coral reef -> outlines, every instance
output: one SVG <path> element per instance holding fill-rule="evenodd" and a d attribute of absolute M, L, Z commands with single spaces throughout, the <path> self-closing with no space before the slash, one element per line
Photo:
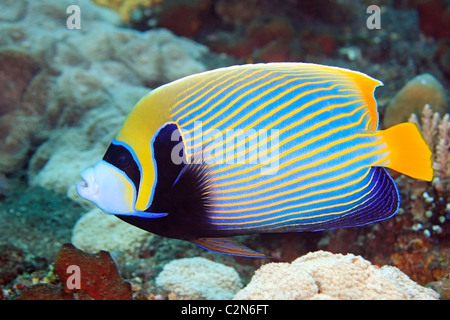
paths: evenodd
<path fill-rule="evenodd" d="M 425 104 L 421 113 L 421 123 L 415 113 L 411 114 L 409 121 L 416 124 L 420 130 L 423 137 L 432 152 L 432 159 L 435 179 L 433 183 L 439 193 L 443 193 L 447 188 L 446 186 L 437 184 L 445 183 L 446 179 L 450 179 L 450 155 L 449 151 L 450 145 L 450 115 L 447 113 L 441 117 L 440 112 L 433 112 L 433 111 L 429 104 Z"/>
<path fill-rule="evenodd" d="M 444 74 L 448 77 L 450 77 L 450 41 L 446 40 L 448 41 L 442 41 L 438 46 L 435 53 L 435 59 L 438 65 Z"/>
<path fill-rule="evenodd" d="M 193 38 L 199 33 L 201 29 L 207 25 L 210 20 L 209 18 L 209 14 L 211 10 L 212 4 L 210 0 L 179 0 L 175 1 L 163 1 L 158 8 L 158 25 L 171 31 L 180 36 Z"/>
<path fill-rule="evenodd" d="M 339 66 L 361 71 L 385 82 L 376 92 L 384 127 L 391 121 L 405 121 L 413 111 L 417 114 L 414 119 L 433 152 L 434 180 L 430 184 L 394 174 L 401 196 L 401 209 L 393 219 L 358 228 L 299 234 L 271 234 L 242 236 L 247 245 L 283 261 L 292 261 L 302 254 L 320 249 L 341 253 L 354 253 L 346 256 L 315 253 L 289 264 L 269 264 L 258 271 L 250 286 L 234 297 L 245 296 L 252 287 L 263 291 L 254 294 L 282 298 L 372 298 L 379 285 L 358 292 L 360 281 L 344 291 L 332 285 L 331 272 L 320 274 L 314 260 L 340 261 L 347 268 L 342 280 L 351 274 L 363 275 L 362 266 L 370 275 L 371 285 L 379 280 L 387 281 L 381 288 L 392 297 L 417 299 L 424 296 L 407 293 L 398 284 L 405 283 L 417 289 L 403 274 L 421 285 L 428 285 L 448 300 L 450 252 L 450 187 L 448 95 L 450 80 L 449 5 L 443 0 L 382 1 L 382 29 L 370 31 L 366 26 L 368 1 L 333 1 L 207 0 L 95 0 L 60 1 L 3 0 L 0 5 L 0 152 L 0 299 L 102 299 L 106 298 L 141 299 L 230 299 L 265 261 L 212 254 L 187 242 L 155 236 L 123 223 L 115 217 L 103 214 L 78 197 L 74 188 L 81 171 L 100 158 L 133 105 L 153 88 L 186 75 L 217 67 L 247 62 L 302 61 Z M 82 264 L 91 271 L 81 276 L 86 280 L 81 290 L 67 290 L 67 263 Z M 67 7 L 74 4 L 81 7 L 82 29 L 69 30 L 66 26 Z M 173 259 L 200 256 L 222 264 L 199 261 L 210 268 L 188 262 L 181 268 L 169 268 Z M 71 241 L 86 253 L 67 245 L 58 260 L 58 275 L 53 263 L 62 244 Z M 258 278 L 275 279 L 273 284 L 255 285 Z M 235 271 L 216 274 L 224 265 L 232 266 Z M 176 269 L 188 273 L 192 281 L 184 280 Z M 159 286 L 154 282 L 158 279 L 173 279 Z M 110 251 L 115 263 L 107 253 L 90 254 L 101 250 Z M 299 289 L 312 290 L 309 297 Z M 100 256 L 107 269 L 99 266 Z M 224 287 L 235 289 L 218 293 Z M 393 265 L 379 268 L 374 265 Z"/>
<path fill-rule="evenodd" d="M 130 22 L 133 16 L 136 12 L 138 10 L 147 8 L 151 8 L 154 3 L 162 2 L 162 0 L 113 0 L 115 1 L 107 0 L 93 0 L 96 4 L 107 7 L 115 11 L 120 15 L 121 19 L 125 22 Z"/>
<path fill-rule="evenodd" d="M 438 137 L 438 143 L 436 147 L 434 166 L 435 172 L 436 170 L 435 176 L 442 180 L 450 178 L 450 124 L 450 115 L 446 114 L 442 119 L 439 124 L 438 129 L 439 134 Z"/>
<path fill-rule="evenodd" d="M 43 284 L 37 284 L 29 287 L 23 290 L 20 295 L 15 300 L 74 300 L 73 295 L 62 290 L 60 286 L 56 285 L 47 284 L 41 283 Z"/>
<path fill-rule="evenodd" d="M 34 271 L 35 267 L 29 260 L 28 262 L 24 252 L 18 248 L 10 244 L 0 245 L 0 285 L 4 285 L 7 284 L 13 280 L 21 273 Z"/>
<path fill-rule="evenodd" d="M 64 244 L 59 252 L 55 262 L 55 271 L 60 278 L 63 285 L 67 285 L 67 281 L 72 274 L 68 272 L 68 267 L 72 265 L 78 266 L 81 271 L 80 280 L 80 288 L 75 290 L 80 290 L 84 295 L 83 291 L 91 298 L 99 300 L 129 300 L 132 296 L 130 284 L 122 280 L 118 272 L 117 267 L 108 252 L 102 251 L 96 254 L 88 254 L 76 248 L 71 244 Z M 66 287 L 63 289 L 71 291 L 72 289 Z M 80 292 L 76 293 L 80 296 Z"/>
<path fill-rule="evenodd" d="M 93 160 L 101 157 L 123 121 L 127 113 L 138 100 L 150 90 L 143 85 L 150 85 L 159 82 L 173 80 L 184 75 L 205 70 L 203 66 L 195 60 L 204 52 L 204 47 L 195 45 L 185 40 L 179 40 L 167 31 L 150 31 L 145 34 L 141 34 L 113 29 L 93 33 L 91 37 L 80 36 L 77 41 L 75 36 L 70 38 L 71 46 L 80 47 L 87 52 L 79 58 L 90 66 L 86 69 L 62 65 L 62 71 L 50 90 L 51 99 L 48 103 L 47 111 L 44 115 L 47 121 L 52 120 L 53 126 L 46 142 L 40 145 L 31 160 L 29 175 L 30 184 L 43 186 L 64 194 L 70 188 L 74 191 L 73 186 L 79 179 L 80 170 L 91 165 Z M 116 56 L 111 56 L 111 51 L 94 54 L 87 49 L 96 47 L 99 43 L 109 48 L 116 40 L 114 36 L 124 42 Z M 61 180 L 61 170 L 64 170 L 65 180 Z M 114 62 L 109 59 L 118 60 Z M 61 166 L 65 162 L 65 167 Z"/>
<path fill-rule="evenodd" d="M 71 300 L 75 299 L 82 300 L 129 300 L 133 297 L 130 283 L 123 281 L 118 272 L 117 267 L 108 252 L 102 251 L 96 254 L 92 254 L 86 253 L 76 248 L 72 244 L 68 243 L 62 246 L 56 258 L 54 270 L 59 279 L 59 284 L 53 284 L 45 282 L 35 284 L 22 288 L 17 298 L 19 300 Z M 69 268 L 74 266 L 78 268 L 80 274 L 75 274 L 73 270 Z M 80 277 L 74 281 L 73 276 Z"/>
<path fill-rule="evenodd" d="M 15 2 L 14 7 L 21 12 L 14 21 L 0 22 L 1 69 L 0 80 L 2 90 L 6 90 L 0 112 L 0 134 L 4 143 L 1 148 L 0 172 L 9 174 L 26 166 L 30 156 L 37 148 L 36 158 L 31 157 L 30 184 L 43 186 L 64 194 L 75 182 L 80 168 L 93 164 L 88 160 L 100 157 L 119 126 L 132 106 L 153 86 L 170 81 L 189 74 L 203 71 L 207 68 L 199 61 L 208 51 L 206 47 L 188 40 L 176 37 L 167 30 L 154 30 L 143 32 L 120 28 L 121 22 L 115 13 L 105 8 L 98 7 L 86 0 L 77 3 L 83 8 L 83 26 L 81 30 L 69 30 L 61 19 L 61 15 L 71 3 L 67 1 L 37 3 L 32 1 L 21 0 Z M 61 169 L 70 174 L 68 168 L 72 168 L 74 173 L 71 180 L 61 181 Z M 87 154 L 84 159 L 89 162 L 71 164 L 71 160 L 77 161 L 73 154 Z M 68 166 L 52 165 L 57 161 L 66 161 Z M 54 152 L 59 155 L 50 161 Z M 82 130 L 76 133 L 74 128 Z"/>
<path fill-rule="evenodd" d="M 450 300 L 450 267 L 449 267 L 445 276 L 438 281 L 430 283 L 429 286 L 431 288 L 437 292 L 439 293 L 441 301 L 442 300 Z"/>
<path fill-rule="evenodd" d="M 26 106 L 25 97 L 25 93 L 33 79 L 39 71 L 40 67 L 36 61 L 28 54 L 14 50 L 2 50 L 0 53 L 0 97 L 0 136 L 2 143 L 0 147 L 2 158 L 0 162 L 0 172 L 6 173 L 10 173 L 15 171 L 25 163 L 27 154 L 30 148 L 30 124 L 35 124 L 35 112 Z"/>
<path fill-rule="evenodd" d="M 372 225 L 359 228 L 338 230 L 329 233 L 329 237 L 321 248 L 334 252 L 350 252 L 362 255 L 377 265 L 389 264 L 397 267 L 404 272 L 413 280 L 422 285 L 438 280 L 443 277 L 450 262 L 450 224 L 449 219 L 450 187 L 448 171 L 450 164 L 448 158 L 449 130 L 448 115 L 442 116 L 438 113 L 433 111 L 429 105 L 424 105 L 420 115 L 412 114 L 409 120 L 418 126 L 425 140 L 432 151 L 432 158 L 434 170 L 434 178 L 432 182 L 420 181 L 393 172 L 401 197 L 401 207 L 397 215 L 391 219 Z"/>
<path fill-rule="evenodd" d="M 214 262 L 204 258 L 197 257 L 195 258 L 187 258 L 174 260 L 166 265 L 156 279 L 156 284 L 162 287 L 169 292 L 169 298 L 173 299 L 188 300 L 192 299 L 211 300 L 218 300 L 231 299 L 236 292 L 243 286 L 238 274 L 233 268 Z"/>
<path fill-rule="evenodd" d="M 421 299 L 438 299 L 439 295 L 433 290 L 422 287 L 414 282 L 398 269 L 391 266 L 376 267 L 362 257 L 351 254 L 344 255 L 321 251 L 310 253 L 297 259 L 291 263 L 271 263 L 264 265 L 257 271 L 249 284 L 235 295 L 234 299 L 240 300 L 245 299 L 255 300 L 268 299 L 283 299 L 287 300 L 298 299 L 338 299 L 342 300 L 357 299 L 368 299 L 372 300 L 379 299 L 408 299 L 412 300 Z"/>
<path fill-rule="evenodd" d="M 450 6 L 447 1 L 441 0 L 424 0 L 419 3 L 417 7 L 419 15 L 419 24 L 421 29 L 426 35 L 431 36 L 438 38 L 450 38 Z"/>
<path fill-rule="evenodd" d="M 79 218 L 85 210 L 65 196 L 44 188 L 38 187 L 31 187 L 20 185 L 20 187 L 7 197 L 0 202 L 0 225 L 4 227 L 0 233 L 0 244 L 11 244 L 15 247 L 23 250 L 26 257 L 47 260 L 48 263 L 52 261 L 58 252 L 62 244 L 71 240 L 71 231 L 78 218 Z"/>
<path fill-rule="evenodd" d="M 331 55 L 334 51 L 336 44 L 333 38 L 329 36 L 334 28 L 339 28 L 343 19 L 349 24 L 353 23 L 351 17 L 356 17 L 359 8 L 363 10 L 362 4 L 352 2 L 351 10 L 343 4 L 327 0 L 318 5 L 310 1 L 296 2 L 286 2 L 281 6 L 273 2 L 265 0 L 237 1 L 224 1 L 202 0 L 189 1 L 185 0 L 175 0 L 156 3 L 140 8 L 140 13 L 136 13 L 131 24 L 134 28 L 142 30 L 158 27 L 164 27 L 179 35 L 192 38 L 207 45 L 214 51 L 228 54 L 247 61 L 294 61 L 304 56 L 299 54 L 299 49 L 303 49 L 309 53 L 322 56 Z M 318 24 L 313 22 L 318 16 L 322 24 Z M 129 22 L 128 17 L 125 21 Z"/>
<path fill-rule="evenodd" d="M 73 229 L 71 242 L 78 248 L 86 252 L 95 253 L 101 250 L 110 251 L 119 250 L 132 258 L 136 258 L 142 247 L 149 237 L 153 237 L 154 235 L 126 223 L 114 216 L 103 213 L 100 209 L 93 209 L 80 218 L 75 225 Z"/>
<path fill-rule="evenodd" d="M 422 110 L 424 105 L 429 104 L 434 111 L 443 114 L 448 113 L 445 90 L 436 78 L 430 74 L 421 74 L 409 81 L 394 97 L 384 111 L 384 119 L 383 124 L 385 128 L 392 126 L 399 123 L 407 121 L 410 115 L 414 113 L 419 114 Z"/>

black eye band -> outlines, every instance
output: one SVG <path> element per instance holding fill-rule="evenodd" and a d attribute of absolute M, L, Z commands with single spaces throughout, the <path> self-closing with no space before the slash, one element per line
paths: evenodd
<path fill-rule="evenodd" d="M 139 168 L 137 164 L 134 160 L 129 150 L 122 145 L 118 145 L 111 143 L 104 156 L 103 160 L 111 164 L 124 172 L 133 182 L 136 188 L 137 193 L 139 189 L 140 177 L 140 172 Z"/>
<path fill-rule="evenodd" d="M 122 147 L 123 148 L 116 148 L 113 152 L 110 159 L 111 163 L 120 169 L 125 169 L 131 165 L 133 161 L 132 157 L 129 151 Z"/>

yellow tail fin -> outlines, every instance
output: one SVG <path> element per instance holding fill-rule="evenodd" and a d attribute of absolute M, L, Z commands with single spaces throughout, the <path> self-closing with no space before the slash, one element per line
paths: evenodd
<path fill-rule="evenodd" d="M 387 144 L 388 148 L 391 152 L 390 157 L 390 163 L 385 166 L 394 170 L 414 178 L 430 181 L 433 179 L 433 173 L 431 157 L 432 153 L 422 137 L 416 125 L 412 123 L 404 123 L 379 131 Z"/>

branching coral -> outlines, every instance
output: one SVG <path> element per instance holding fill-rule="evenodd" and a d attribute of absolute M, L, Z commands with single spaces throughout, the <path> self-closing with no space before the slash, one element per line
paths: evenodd
<path fill-rule="evenodd" d="M 449 114 L 446 114 L 442 119 L 439 125 L 438 132 L 438 142 L 436 146 L 434 168 L 438 172 L 437 176 L 442 180 L 450 177 L 450 123 Z"/>
<path fill-rule="evenodd" d="M 434 173 L 434 179 L 433 183 L 440 193 L 444 192 L 446 182 L 450 179 L 450 123 L 449 114 L 445 114 L 442 118 L 438 112 L 433 112 L 428 104 L 423 108 L 420 124 L 416 114 L 412 114 L 408 121 L 415 123 L 419 128 L 426 142 L 432 151 L 433 155 L 432 157 Z"/>
<path fill-rule="evenodd" d="M 414 183 L 404 179 L 400 185 L 406 187 L 401 190 L 411 201 L 405 205 L 411 205 L 410 210 L 414 217 L 415 224 L 411 227 L 414 231 L 422 230 L 426 236 L 437 234 L 444 238 L 449 233 L 448 226 L 448 222 L 450 215 L 450 118 L 449 114 L 442 116 L 438 113 L 432 111 L 431 107 L 427 104 L 423 109 L 420 122 L 416 113 L 410 116 L 409 121 L 416 124 L 419 128 L 424 139 L 432 151 L 432 158 L 434 173 L 434 178 L 431 184 L 423 182 Z"/>

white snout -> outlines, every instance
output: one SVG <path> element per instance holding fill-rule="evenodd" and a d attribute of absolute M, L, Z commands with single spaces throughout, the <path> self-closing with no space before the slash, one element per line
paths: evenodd
<path fill-rule="evenodd" d="M 98 194 L 98 186 L 95 182 L 95 172 L 94 168 L 88 168 L 86 169 L 80 173 L 81 178 L 82 176 L 83 181 L 76 184 L 76 189 L 79 195 L 84 198 L 88 200 L 90 200 Z"/>
<path fill-rule="evenodd" d="M 136 192 L 133 184 L 123 171 L 108 163 L 102 160 L 96 164 L 93 168 L 84 169 L 80 174 L 84 181 L 80 182 L 76 184 L 76 189 L 79 195 L 83 198 L 91 201 L 96 204 L 99 208 L 108 213 L 115 214 L 132 215 L 134 212 L 134 205 Z"/>

